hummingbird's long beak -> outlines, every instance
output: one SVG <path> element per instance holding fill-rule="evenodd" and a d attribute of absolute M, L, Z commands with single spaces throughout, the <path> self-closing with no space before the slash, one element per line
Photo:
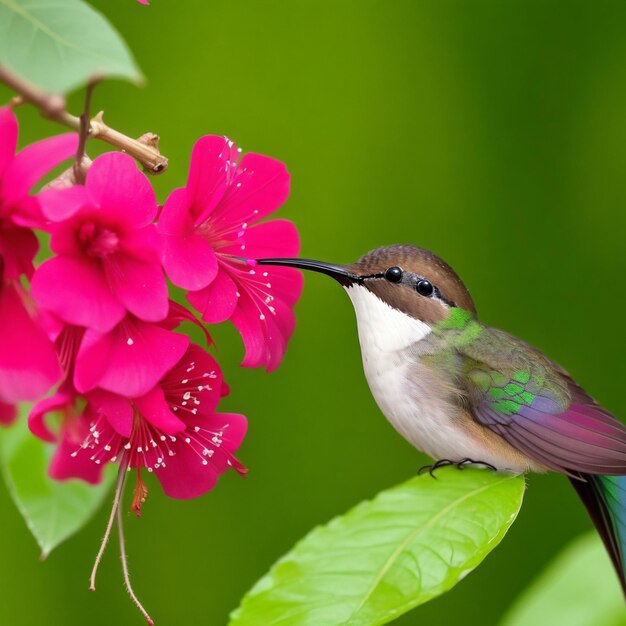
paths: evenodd
<path fill-rule="evenodd" d="M 342 284 L 347 285 L 362 281 L 360 277 L 348 271 L 347 267 L 343 265 L 333 264 L 310 259 L 290 258 L 269 258 L 265 259 L 257 259 L 258 265 L 268 265 L 292 267 L 305 270 L 309 270 L 325 274 L 333 278 Z"/>

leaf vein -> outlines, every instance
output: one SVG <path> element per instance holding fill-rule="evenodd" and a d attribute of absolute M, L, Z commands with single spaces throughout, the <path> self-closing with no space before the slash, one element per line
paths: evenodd
<path fill-rule="evenodd" d="M 512 475 L 507 477 L 503 477 L 500 481 L 487 484 L 468 492 L 461 497 L 451 502 L 439 511 L 423 524 L 412 531 L 394 550 L 388 558 L 374 579 L 358 605 L 352 612 L 346 624 L 350 625 L 372 595 L 384 577 L 400 555 L 410 543 L 412 543 L 419 534 L 432 525 L 439 519 L 452 510 L 467 500 L 500 484 L 505 481 L 516 477 Z"/>

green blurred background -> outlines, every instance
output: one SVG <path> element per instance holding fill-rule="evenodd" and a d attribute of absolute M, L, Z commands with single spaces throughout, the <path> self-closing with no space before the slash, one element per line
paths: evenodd
<path fill-rule="evenodd" d="M 431 248 L 451 263 L 468 283 L 483 321 L 508 330 L 545 350 L 618 417 L 626 415 L 623 391 L 626 370 L 623 349 L 626 200 L 626 6 L 623 2 L 354 0 L 233 2 L 156 0 L 147 8 L 130 0 L 94 1 L 126 37 L 150 83 L 143 90 L 114 80 L 97 88 L 94 105 L 105 110 L 108 123 L 136 137 L 147 130 L 159 133 L 171 170 L 154 181 L 160 198 L 185 181 L 191 145 L 203 133 L 227 134 L 245 149 L 272 155 L 286 162 L 292 174 L 292 196 L 280 214 L 299 224 L 303 255 L 346 263 L 377 245 L 407 242 Z M 297 310 L 299 323 L 282 367 L 272 375 L 238 368 L 243 352 L 238 336 L 230 326 L 216 330 L 220 359 L 233 392 L 224 405 L 249 416 L 249 435 L 238 456 L 251 468 L 247 479 L 227 474 L 213 493 L 191 503 L 167 500 L 155 483 L 141 519 L 127 518 L 128 549 L 136 590 L 160 626 L 191 624 L 223 625 L 245 590 L 305 532 L 365 498 L 414 474 L 426 460 L 399 437 L 378 411 L 363 379 L 353 313 L 344 292 L 329 280 L 312 274 Z M 78 535 L 40 564 L 36 546 L 4 488 L 0 486 L 2 526 L 0 533 L 0 622 L 9 626 L 142 624 L 124 591 L 115 545 L 105 557 L 96 594 L 87 593 L 87 578 L 109 512 L 104 510 Z M 591 525 L 565 479 L 557 476 L 531 476 L 523 512 L 501 546 L 453 591 L 403 617 L 397 624 L 495 625 L 510 603 L 562 546 Z M 56 130 L 26 109 L 20 112 L 23 142 Z M 70 99 L 77 111 L 80 97 Z"/>

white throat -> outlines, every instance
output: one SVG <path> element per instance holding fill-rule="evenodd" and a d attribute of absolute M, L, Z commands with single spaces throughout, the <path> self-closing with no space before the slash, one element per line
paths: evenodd
<path fill-rule="evenodd" d="M 351 284 L 346 290 L 355 308 L 365 376 L 373 395 L 382 412 L 401 435 L 418 449 L 437 459 L 459 460 L 469 458 L 486 462 L 500 468 L 519 472 L 528 470 L 528 463 L 486 448 L 483 440 L 477 439 L 469 432 L 460 427 L 456 417 L 459 409 L 455 398 L 451 396 L 450 390 L 428 365 L 421 364 L 420 350 L 410 351 L 405 350 L 431 334 L 431 326 L 388 305 L 365 287 Z"/>
<path fill-rule="evenodd" d="M 397 352 L 421 340 L 432 331 L 429 325 L 408 315 L 389 305 L 365 287 L 354 284 L 345 288 L 354 306 L 356 315 L 360 342 L 364 360 L 374 352 Z"/>

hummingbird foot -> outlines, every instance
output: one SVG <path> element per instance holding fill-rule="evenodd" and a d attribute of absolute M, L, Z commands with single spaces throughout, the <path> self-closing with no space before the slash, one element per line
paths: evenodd
<path fill-rule="evenodd" d="M 418 475 L 420 475 L 427 471 L 432 478 L 436 478 L 435 474 L 435 470 L 447 466 L 456 465 L 458 462 L 447 459 L 441 459 L 432 464 L 425 465 L 419 468 Z"/>
<path fill-rule="evenodd" d="M 457 469 L 463 469 L 468 466 L 473 465 L 477 465 L 482 466 L 493 471 L 497 471 L 497 468 L 491 464 L 483 461 L 479 461 L 473 460 L 469 458 L 466 458 L 454 464 L 459 468 Z"/>
<path fill-rule="evenodd" d="M 470 465 L 479 465 L 497 472 L 497 468 L 491 464 L 483 461 L 477 461 L 469 458 L 465 458 L 459 461 L 454 461 L 447 459 L 442 459 L 438 460 L 433 464 L 423 466 L 418 469 L 418 476 L 427 471 L 431 477 L 436 478 L 434 471 L 442 467 L 455 466 L 461 470 Z"/>

